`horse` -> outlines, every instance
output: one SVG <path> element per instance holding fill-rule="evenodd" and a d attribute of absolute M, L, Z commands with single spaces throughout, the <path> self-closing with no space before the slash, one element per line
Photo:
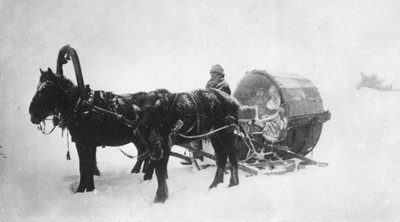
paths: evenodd
<path fill-rule="evenodd" d="M 166 181 L 167 177 L 167 167 L 172 145 L 182 145 L 199 140 L 204 139 L 203 135 L 209 136 L 215 153 L 217 167 L 215 176 L 209 188 L 215 188 L 219 183 L 223 183 L 224 173 L 228 156 L 231 165 L 230 169 L 231 175 L 229 186 L 234 186 L 239 184 L 238 170 L 238 164 L 235 151 L 235 140 L 237 135 L 234 132 L 238 122 L 238 113 L 239 107 L 238 103 L 234 98 L 219 90 L 215 89 L 208 89 L 204 90 L 195 90 L 191 92 L 177 93 L 167 93 L 159 96 L 159 99 L 154 103 L 150 103 L 143 105 L 144 115 L 140 118 L 136 132 L 146 145 L 145 145 L 152 160 L 151 164 L 155 169 L 158 185 L 157 191 L 154 200 L 155 203 L 164 203 L 168 198 L 168 187 Z"/>
<path fill-rule="evenodd" d="M 137 149 L 139 157 L 131 173 L 139 173 L 144 160 L 143 172 L 145 172 L 145 179 L 151 179 L 153 172 L 145 169 L 149 160 L 145 158 L 146 151 L 145 144 L 134 133 L 141 112 L 140 105 L 151 103 L 152 98 L 155 102 L 159 95 L 169 92 L 165 90 L 157 90 L 149 93 L 145 92 L 117 95 L 111 92 L 99 91 L 92 91 L 87 84 L 83 96 L 79 88 L 75 85 L 61 73 L 54 73 L 49 67 L 47 71 L 40 70 L 41 74 L 37 88 L 29 107 L 30 119 L 33 124 L 41 124 L 49 115 L 58 116 L 59 121 L 58 125 L 69 130 L 73 142 L 75 142 L 79 159 L 80 181 L 78 186 L 75 192 L 89 192 L 94 190 L 94 186 L 93 175 L 99 175 L 99 171 L 96 164 L 96 150 L 98 146 L 121 146 L 129 143 L 133 143 Z"/>

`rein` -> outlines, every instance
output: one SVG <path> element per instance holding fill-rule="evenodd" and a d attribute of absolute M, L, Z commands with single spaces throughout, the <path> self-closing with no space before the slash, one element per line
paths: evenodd
<path fill-rule="evenodd" d="M 211 131 L 207 133 L 195 135 L 193 136 L 188 136 L 181 133 L 178 133 L 181 128 L 182 128 L 184 123 L 180 120 L 178 120 L 175 125 L 175 126 L 172 130 L 170 137 L 173 136 L 179 136 L 186 139 L 195 139 L 200 140 L 204 138 L 206 138 L 213 134 L 225 129 L 229 128 L 234 127 L 239 131 L 239 127 L 238 125 L 233 123 L 219 128 Z M 197 114 L 196 116 L 196 120 L 192 126 L 191 126 L 187 132 L 191 131 L 197 123 L 197 133 L 201 132 L 200 131 L 201 118 L 199 114 L 199 107 L 197 106 L 197 102 L 199 102 L 199 98 L 198 97 L 194 92 L 187 93 L 187 95 L 193 100 L 195 110 Z M 175 105 L 177 99 L 177 95 L 175 95 L 173 101 L 169 106 L 168 109 L 168 113 L 167 117 L 169 117 L 172 109 L 173 105 Z M 201 106 L 201 111 L 203 111 Z"/>
<path fill-rule="evenodd" d="M 85 100 L 85 101 L 82 102 L 86 105 L 90 105 L 89 106 L 96 111 L 99 111 L 108 114 L 113 115 L 116 119 L 120 120 L 123 120 L 127 126 L 132 127 L 137 125 L 137 121 L 133 121 L 126 118 L 122 115 L 115 112 L 110 111 L 94 105 L 89 102 Z"/>
<path fill-rule="evenodd" d="M 53 120 L 51 119 L 46 119 L 44 120 L 43 120 L 37 128 L 38 128 L 38 130 L 42 132 L 42 134 L 46 135 L 50 135 L 54 130 L 56 128 L 57 124 L 54 125 L 52 129 L 48 132 L 46 132 L 46 125 L 45 121 L 48 120 Z"/>
<path fill-rule="evenodd" d="M 131 155 L 128 154 L 121 149 L 119 149 L 121 153 L 125 155 L 127 157 L 131 159 L 136 158 L 139 160 L 143 160 L 149 156 L 149 155 L 148 151 L 147 151 L 140 155 L 135 156 Z"/>
<path fill-rule="evenodd" d="M 193 136 L 188 136 L 178 133 L 175 134 L 177 135 L 184 138 L 189 139 L 202 139 L 208 137 L 213 134 L 222 130 L 233 127 L 238 128 L 238 125 L 234 124 L 229 124 L 231 125 L 227 125 L 219 128 L 215 130 L 213 130 L 207 133 L 197 135 Z"/>

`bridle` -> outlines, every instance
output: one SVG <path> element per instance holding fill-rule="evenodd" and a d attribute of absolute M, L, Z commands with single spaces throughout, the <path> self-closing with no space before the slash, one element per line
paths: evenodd
<path fill-rule="evenodd" d="M 43 88 L 47 87 L 47 84 L 55 84 L 53 81 L 47 80 L 45 81 L 39 85 L 38 84 L 37 90 L 38 92 L 42 90 Z"/>
<path fill-rule="evenodd" d="M 57 126 L 64 128 L 66 123 L 73 118 L 72 117 L 72 116 L 66 120 L 64 120 L 64 118 L 61 114 L 57 109 L 50 111 L 50 115 L 53 117 L 51 118 L 46 118 L 40 122 L 37 128 L 40 131 L 45 135 L 49 135 L 54 131 Z M 57 85 L 57 83 L 53 81 L 49 80 L 47 80 L 39 84 L 37 88 L 37 92 L 33 99 L 34 100 L 38 100 L 38 94 L 45 88 L 49 85 Z M 50 131 L 46 132 L 46 121 L 52 121 L 53 125 L 53 127 Z M 77 109 L 81 101 L 80 96 L 79 98 L 74 106 L 74 108 L 73 112 L 75 112 Z"/>
<path fill-rule="evenodd" d="M 46 135 L 50 135 L 54 130 L 58 124 L 54 124 L 56 117 L 55 119 L 55 115 L 54 114 L 52 119 L 47 118 L 40 122 L 37 128 L 38 130 L 42 132 L 42 134 Z M 46 132 L 46 120 L 52 121 L 53 123 L 53 128 L 48 132 Z"/>

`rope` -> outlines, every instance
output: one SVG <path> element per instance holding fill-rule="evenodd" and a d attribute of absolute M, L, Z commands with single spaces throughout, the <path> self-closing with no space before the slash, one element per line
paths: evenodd
<path fill-rule="evenodd" d="M 217 132 L 233 126 L 237 127 L 237 125 L 235 124 L 230 124 L 209 132 L 207 133 L 202 134 L 193 136 L 188 136 L 178 133 L 177 135 L 184 138 L 189 139 L 198 139 L 207 137 Z"/>
<path fill-rule="evenodd" d="M 55 126 L 49 131 L 51 132 L 46 133 L 46 127 L 45 120 L 42 121 L 43 125 L 43 127 L 41 123 L 38 127 L 39 132 L 40 131 L 45 135 L 49 135 L 53 132 L 57 125 L 53 125 Z"/>
<path fill-rule="evenodd" d="M 144 159 L 149 155 L 148 151 L 147 151 L 140 155 L 136 156 L 130 155 L 125 152 L 121 149 L 119 149 L 121 153 L 122 153 L 127 157 L 131 159 L 135 158 L 135 156 L 138 160 L 142 160 Z"/>
<path fill-rule="evenodd" d="M 240 134 L 237 136 L 241 136 L 242 137 L 245 144 L 248 147 L 249 151 L 245 160 L 246 161 L 252 158 L 264 154 L 261 152 L 257 152 L 252 143 L 251 140 L 246 133 L 243 132 L 244 136 Z M 198 139 L 202 138 L 207 137 L 217 132 L 227 128 L 235 126 L 235 128 L 236 126 L 239 130 L 241 127 L 235 124 L 230 124 L 207 133 L 194 136 L 188 136 L 181 134 L 178 133 L 177 135 L 187 139 Z M 240 130 L 237 131 L 240 132 Z"/>

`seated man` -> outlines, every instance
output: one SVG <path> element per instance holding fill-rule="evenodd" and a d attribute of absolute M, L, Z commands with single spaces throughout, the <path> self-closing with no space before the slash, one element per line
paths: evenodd
<path fill-rule="evenodd" d="M 283 107 L 281 107 L 281 100 L 277 89 L 275 86 L 271 86 L 268 92 L 269 99 L 266 104 L 267 113 L 262 115 L 258 121 L 256 122 L 259 126 L 263 127 L 263 137 L 267 140 L 273 143 L 280 141 L 281 137 L 282 130 L 286 129 L 287 125 L 287 118 L 285 118 L 285 111 Z"/>

